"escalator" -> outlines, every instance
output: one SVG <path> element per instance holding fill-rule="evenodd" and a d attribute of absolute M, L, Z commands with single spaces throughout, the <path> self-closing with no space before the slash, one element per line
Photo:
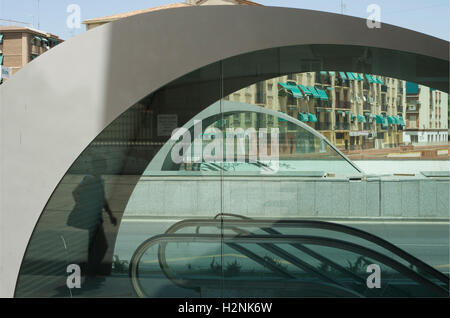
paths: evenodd
<path fill-rule="evenodd" d="M 220 214 L 211 219 L 187 219 L 174 224 L 164 234 L 155 236 L 142 243 L 135 252 L 131 260 L 129 273 L 134 291 L 140 297 L 152 297 L 151 278 L 162 275 L 177 287 L 192 290 L 199 296 L 214 297 L 449 297 L 449 277 L 434 268 L 382 238 L 352 227 L 331 222 L 291 219 L 272 220 L 268 219 L 253 219 L 231 214 Z M 379 267 L 379 288 L 369 288 L 373 266 Z"/>

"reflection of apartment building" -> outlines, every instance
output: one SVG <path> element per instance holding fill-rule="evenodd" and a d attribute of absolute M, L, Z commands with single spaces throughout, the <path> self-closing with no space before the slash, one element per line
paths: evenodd
<path fill-rule="evenodd" d="M 341 149 L 363 149 L 392 147 L 402 145 L 409 142 L 408 135 L 404 134 L 404 130 L 406 123 L 406 83 L 400 80 L 365 74 L 346 72 L 308 72 L 310 73 L 293 74 L 261 82 L 235 92 L 225 98 L 229 100 L 259 105 L 282 112 L 299 119 L 320 132 Z M 188 1 L 130 12 L 121 13 L 109 16 L 90 19 L 83 22 L 88 30 L 113 21 L 132 16 L 150 12 L 175 8 L 203 5 L 250 5 L 259 6 L 260 4 L 251 1 L 241 0 L 186 0 Z M 287 140 L 291 140 L 288 123 L 274 121 L 271 116 L 261 119 L 255 114 L 247 114 L 241 113 L 225 120 L 233 122 L 235 127 L 258 127 L 263 119 L 265 127 L 278 127 Z M 300 94 L 294 94 L 289 87 L 289 83 L 303 86 L 298 88 Z"/>
<path fill-rule="evenodd" d="M 51 48 L 63 41 L 58 36 L 29 28 L 17 26 L 0 26 L 0 65 L 10 67 L 13 74 L 28 63 Z"/>
<path fill-rule="evenodd" d="M 448 139 L 448 94 L 428 88 L 428 87 L 414 83 L 407 82 L 406 87 L 406 97 L 407 101 L 406 114 L 406 129 L 404 133 L 405 142 L 416 144 L 431 143 L 446 143 Z"/>
<path fill-rule="evenodd" d="M 240 90 L 229 95 L 227 99 L 240 102 L 260 105 L 275 110 L 283 112 L 304 122 L 324 135 L 334 144 L 345 150 L 393 147 L 404 144 L 403 137 L 406 98 L 405 87 L 405 82 L 396 79 L 349 72 L 327 72 L 321 71 L 289 75 L 264 81 Z M 257 125 L 257 118 L 234 118 L 234 122 L 241 122 L 240 127 Z M 283 134 L 283 124 L 278 124 L 280 130 Z M 244 121 L 249 124 L 241 125 Z"/>

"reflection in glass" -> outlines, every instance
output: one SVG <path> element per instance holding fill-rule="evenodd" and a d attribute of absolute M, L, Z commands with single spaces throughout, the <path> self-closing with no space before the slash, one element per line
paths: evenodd
<path fill-rule="evenodd" d="M 271 49 L 249 53 L 206 66 L 170 83 L 139 101 L 115 120 L 86 148 L 61 181 L 46 206 L 32 236 L 22 264 L 16 290 L 16 297 L 288 297 L 317 296 L 326 297 L 441 296 L 448 291 L 449 254 L 448 219 L 449 186 L 447 128 L 447 94 L 410 81 L 420 78 L 415 69 L 421 59 L 409 54 L 370 48 L 310 45 Z M 367 267 L 378 263 L 382 272 L 382 289 L 367 289 Z M 81 267 L 82 289 L 68 289 L 66 283 L 70 263 Z M 394 72 L 376 58 L 380 53 L 403 65 Z M 427 123 L 427 127 L 416 136 L 415 131 Z"/>

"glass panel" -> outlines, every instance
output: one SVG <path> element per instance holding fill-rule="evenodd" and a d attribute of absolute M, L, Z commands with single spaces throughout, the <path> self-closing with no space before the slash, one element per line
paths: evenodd
<path fill-rule="evenodd" d="M 209 180 L 194 176 L 187 182 L 180 182 L 180 175 L 188 169 L 185 163 L 165 162 L 156 169 L 158 153 L 164 153 L 164 145 L 170 145 L 172 135 L 177 128 L 183 126 L 209 105 L 220 99 L 220 64 L 213 64 L 178 80 L 149 95 L 131 107 L 104 130 L 79 157 L 61 181 L 45 208 L 34 232 L 24 258 L 16 290 L 16 297 L 132 297 L 137 296 L 164 297 L 177 297 L 200 296 L 202 292 L 177 286 L 160 269 L 157 260 L 158 246 L 151 248 L 140 258 L 131 257 L 147 246 L 143 243 L 158 235 L 162 234 L 175 223 L 185 218 L 202 217 L 212 217 L 220 211 L 220 180 L 213 171 Z M 71 276 L 76 283 L 76 278 L 66 269 L 72 264 L 79 266 L 81 273 L 80 288 L 69 289 L 66 283 Z M 183 248 L 168 252 L 169 260 L 182 258 L 188 253 L 195 254 L 197 248 L 194 244 L 190 249 Z M 220 252 L 220 234 L 216 231 L 211 240 Z M 143 291 L 130 282 L 129 273 L 138 278 Z M 161 176 L 161 170 L 175 172 L 167 178 Z M 208 208 L 202 208 L 205 202 L 209 202 Z M 215 260 L 221 264 L 221 257 Z"/>
<path fill-rule="evenodd" d="M 224 277 L 224 295 L 231 297 L 327 296 L 340 297 L 392 297 L 443 296 L 448 290 L 449 235 L 445 230 L 449 225 L 448 189 L 449 185 L 448 172 L 436 178 L 436 165 L 448 166 L 448 144 L 444 130 L 441 142 L 420 149 L 421 145 L 408 145 L 408 114 L 407 101 L 411 99 L 406 91 L 407 78 L 422 76 L 421 59 L 402 53 L 392 54 L 369 48 L 312 45 L 272 49 L 231 58 L 223 62 L 224 94 L 222 109 L 227 129 L 256 132 L 257 155 L 268 153 L 270 160 L 240 163 L 223 162 L 223 213 L 225 231 L 224 248 L 231 256 L 227 258 L 228 265 L 240 270 L 235 277 Z M 377 265 L 382 275 L 380 288 L 370 288 L 367 283 L 370 265 Z M 430 149 L 430 159 L 446 160 L 440 163 L 419 161 L 423 149 Z M 319 227 L 301 223 L 306 220 L 321 220 Z M 400 62 L 401 57 L 416 60 L 416 65 Z M 423 167 L 428 167 L 433 178 L 423 176 Z M 440 198 L 430 194 L 433 187 L 440 193 Z M 247 157 L 251 157 L 251 149 L 243 147 Z M 225 143 L 224 153 L 234 148 Z M 293 87 L 300 90 L 302 95 L 294 93 Z M 364 61 L 355 67 L 355 60 Z M 449 104 L 446 95 L 442 103 Z M 441 79 L 448 82 L 448 74 Z M 268 221 L 269 225 L 255 225 Z"/>
<path fill-rule="evenodd" d="M 424 115 L 431 128 L 445 130 L 447 95 L 423 85 L 439 88 L 449 79 L 444 67 L 428 68 L 423 57 L 373 48 L 312 45 L 269 49 L 237 56 L 205 67 L 180 78 L 139 101 L 108 126 L 77 159 L 59 184 L 44 210 L 26 251 L 16 290 L 17 297 L 104 297 L 281 297 L 320 296 L 324 297 L 439 296 L 448 293 L 449 249 L 449 201 L 448 144 L 427 132 L 426 143 L 412 132 L 423 125 L 423 114 L 411 108 L 416 97 L 407 93 L 405 80 L 418 82 L 417 91 L 429 93 L 414 105 L 433 110 Z M 67 278 L 74 278 L 66 270 L 73 263 L 81 268 L 81 288 L 67 288 Z M 381 288 L 368 288 L 368 265 L 378 265 L 381 272 Z M 405 122 L 386 119 L 401 115 Z M 421 160 L 410 159 L 418 152 Z M 406 144 L 409 133 L 412 145 Z"/>

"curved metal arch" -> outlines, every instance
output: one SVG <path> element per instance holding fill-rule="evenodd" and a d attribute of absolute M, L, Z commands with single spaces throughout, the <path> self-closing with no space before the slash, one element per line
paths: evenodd
<path fill-rule="evenodd" d="M 21 261 L 34 227 L 50 195 L 75 159 L 104 128 L 138 100 L 186 74 L 211 63 L 242 54 L 270 48 L 307 44 L 331 44 L 349 46 L 372 47 L 409 53 L 420 58 L 430 66 L 421 77 L 441 77 L 443 69 L 448 79 L 448 42 L 423 34 L 386 24 L 380 29 L 368 29 L 363 19 L 315 11 L 268 7 L 220 6 L 206 6 L 159 11 L 128 18 L 96 28 L 58 46 L 30 63 L 0 87 L 0 100 L 2 111 L 2 159 L 1 180 L 10 180 L 2 192 L 0 232 L 2 236 L 0 254 L 2 273 L 0 288 L 0 296 L 12 297 Z M 440 86 L 443 91 L 448 91 L 448 82 L 440 83 L 431 78 L 430 82 Z M 380 70 L 380 75 L 389 70 Z M 320 28 L 315 27 L 320 20 Z"/>
<path fill-rule="evenodd" d="M 190 130 L 194 128 L 194 122 L 197 120 L 204 122 L 205 124 L 209 124 L 208 120 L 217 115 L 223 114 L 227 114 L 235 112 L 252 112 L 262 114 L 270 115 L 274 117 L 278 117 L 295 124 L 319 139 L 322 140 L 341 157 L 360 173 L 364 173 L 361 169 L 336 147 L 324 136 L 309 126 L 297 119 L 280 112 L 257 106 L 243 103 L 227 101 L 226 99 L 213 104 L 198 114 L 184 125 L 183 128 Z M 166 158 L 170 157 L 170 152 L 176 141 L 171 139 L 158 151 L 158 152 L 147 167 L 147 171 L 161 171 Z"/>

